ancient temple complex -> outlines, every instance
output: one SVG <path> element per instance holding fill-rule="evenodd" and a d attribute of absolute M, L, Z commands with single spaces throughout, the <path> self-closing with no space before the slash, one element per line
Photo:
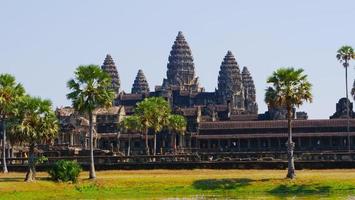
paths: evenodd
<path fill-rule="evenodd" d="M 161 154 L 169 152 L 172 147 L 170 138 L 175 136 L 180 148 L 185 152 L 232 152 L 255 151 L 285 151 L 285 144 L 287 137 L 287 124 L 284 109 L 280 108 L 270 108 L 264 113 L 259 114 L 256 99 L 256 90 L 251 71 L 246 67 L 241 68 L 236 57 L 231 51 L 227 52 L 220 65 L 215 67 L 220 69 L 216 77 L 218 84 L 215 91 L 207 91 L 201 86 L 195 73 L 195 66 L 192 52 L 186 39 L 182 32 L 179 32 L 171 48 L 167 61 L 167 71 L 161 85 L 155 86 L 154 91 L 149 88 L 149 78 L 145 77 L 143 71 L 139 69 L 132 86 L 131 93 L 120 92 L 120 83 L 118 70 L 111 56 L 107 55 L 102 66 L 103 70 L 109 73 L 112 79 L 112 87 L 117 94 L 114 107 L 110 109 L 99 109 L 95 111 L 94 120 L 96 129 L 95 136 L 95 148 L 115 152 L 127 152 L 128 141 L 132 142 L 131 150 L 133 155 L 143 154 L 144 144 L 141 133 L 129 134 L 122 133 L 117 127 L 118 123 L 126 116 L 133 114 L 137 103 L 148 97 L 157 96 L 163 97 L 169 102 L 174 113 L 182 114 L 187 120 L 188 124 L 186 134 L 174 136 L 163 131 L 157 135 L 157 145 Z M 336 150 L 346 149 L 350 141 L 355 150 L 355 119 L 350 120 L 350 132 L 346 132 L 346 120 L 338 118 L 344 118 L 344 107 L 346 100 L 342 99 L 337 105 L 336 112 L 330 119 L 318 120 L 309 120 L 306 112 L 294 112 L 294 135 L 296 143 L 296 151 L 311 150 Z M 57 113 L 61 123 L 61 133 L 56 143 L 85 149 L 87 145 L 87 121 L 84 116 L 80 116 L 70 108 L 58 108 Z M 153 135 L 149 135 L 149 145 L 152 145 Z M 351 117 L 355 116 L 351 103 Z M 350 134 L 351 141 L 346 140 Z"/>

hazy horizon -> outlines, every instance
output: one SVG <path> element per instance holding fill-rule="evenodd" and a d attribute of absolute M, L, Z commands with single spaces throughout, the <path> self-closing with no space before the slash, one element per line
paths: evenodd
<path fill-rule="evenodd" d="M 341 97 L 345 96 L 344 67 L 335 59 L 336 51 L 343 45 L 355 46 L 355 28 L 351 23 L 355 17 L 353 10 L 355 2 L 350 0 L 332 1 L 315 0 L 311 2 L 303 0 L 295 2 L 276 1 L 189 1 L 185 0 L 175 1 L 152 1 L 142 2 L 133 0 L 128 2 L 108 1 L 66 1 L 51 2 L 40 0 L 28 2 L 0 1 L 0 21 L 2 25 L 0 49 L 0 73 L 9 73 L 14 75 L 18 81 L 23 83 L 29 94 L 51 99 L 55 107 L 71 105 L 66 98 L 67 93 L 66 82 L 71 78 L 76 67 L 80 65 L 91 64 L 102 65 L 106 54 L 111 54 L 119 71 L 122 90 L 129 93 L 138 69 L 143 70 L 152 92 L 156 85 L 161 85 L 166 73 L 169 53 L 178 31 L 182 31 L 192 51 L 195 65 L 195 71 L 201 85 L 207 91 L 214 91 L 217 86 L 218 73 L 222 61 L 228 50 L 232 51 L 240 67 L 247 66 L 255 82 L 259 114 L 268 110 L 263 100 L 267 77 L 277 68 L 287 66 L 304 68 L 313 86 L 314 100 L 312 104 L 307 103 L 298 110 L 307 112 L 310 118 L 329 118 L 335 111 L 335 105 Z M 349 92 L 354 80 L 354 62 L 351 62 L 348 75 Z"/>

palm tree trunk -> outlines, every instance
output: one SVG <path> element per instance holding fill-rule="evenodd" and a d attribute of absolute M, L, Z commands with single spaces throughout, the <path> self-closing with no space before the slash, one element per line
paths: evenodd
<path fill-rule="evenodd" d="M 96 176 L 94 162 L 93 143 L 93 119 L 92 112 L 90 112 L 89 115 L 89 137 L 90 153 L 90 164 L 89 179 L 96 179 Z"/>
<path fill-rule="evenodd" d="M 120 134 L 121 136 L 120 131 L 117 136 L 117 143 L 116 148 L 117 146 L 117 152 L 120 152 Z"/>
<path fill-rule="evenodd" d="M 287 110 L 288 126 L 288 133 L 287 150 L 288 168 L 287 178 L 292 179 L 296 177 L 295 173 L 294 156 L 293 152 L 295 145 L 295 144 L 292 140 L 292 108 L 291 106 L 287 106 Z"/>
<path fill-rule="evenodd" d="M 349 153 L 351 149 L 350 130 L 350 122 L 349 107 L 348 90 L 348 82 L 347 77 L 348 77 L 347 73 L 348 63 L 346 62 L 345 70 L 345 74 L 346 88 L 346 101 L 347 117 L 347 140 L 348 141 L 347 144 Z"/>
<path fill-rule="evenodd" d="M 29 152 L 28 169 L 28 170 L 26 174 L 25 181 L 28 182 L 35 181 L 36 177 L 35 162 L 34 147 L 34 143 L 31 143 L 30 145 Z"/>
<path fill-rule="evenodd" d="M 173 141 L 173 147 L 174 155 L 176 155 L 176 134 L 174 131 L 172 135 Z"/>
<path fill-rule="evenodd" d="M 146 128 L 145 133 L 145 147 L 146 155 L 147 155 L 151 154 L 149 152 L 149 146 L 148 135 L 148 131 Z"/>
<path fill-rule="evenodd" d="M 128 145 L 127 156 L 130 156 L 131 146 L 131 139 L 129 135 L 128 140 Z"/>
<path fill-rule="evenodd" d="M 158 134 L 154 133 L 154 150 L 153 155 L 155 156 L 156 155 L 157 143 L 157 135 Z"/>
<path fill-rule="evenodd" d="M 2 147 L 3 146 L 2 153 L 3 163 L 2 161 L 3 165 L 3 173 L 8 173 L 7 165 L 6 160 L 6 125 L 4 117 L 2 121 L 3 133 L 3 143 Z"/>

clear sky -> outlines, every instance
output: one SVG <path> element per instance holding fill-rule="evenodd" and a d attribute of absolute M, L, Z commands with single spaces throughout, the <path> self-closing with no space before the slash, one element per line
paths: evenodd
<path fill-rule="evenodd" d="M 302 67 L 309 76 L 309 80 L 313 83 L 314 103 L 301 106 L 300 110 L 305 110 L 311 118 L 328 118 L 335 110 L 335 104 L 345 93 L 344 69 L 335 59 L 336 49 L 345 44 L 355 46 L 355 1 L 336 0 L 262 1 L 252 1 L 222 0 L 218 1 L 196 0 L 124 1 L 65 0 L 57 1 L 26 1 L 0 0 L 0 73 L 10 73 L 16 76 L 17 80 L 23 83 L 28 92 L 33 95 L 51 99 L 55 106 L 70 105 L 65 96 L 67 92 L 66 83 L 72 76 L 76 67 L 81 64 L 96 64 L 101 65 L 106 54 L 110 53 L 117 64 L 123 90 L 129 92 L 138 69 L 143 69 L 151 89 L 160 84 L 166 75 L 166 66 L 170 50 L 178 31 L 183 31 L 194 56 L 196 73 L 206 91 L 213 91 L 217 85 L 218 72 L 223 58 L 228 49 L 233 52 L 240 66 L 247 66 L 252 74 L 257 88 L 257 99 L 260 114 L 267 110 L 263 99 L 266 86 L 265 80 L 276 68 L 284 66 Z M 354 61 L 349 69 L 349 84 L 352 85 L 354 78 Z"/>

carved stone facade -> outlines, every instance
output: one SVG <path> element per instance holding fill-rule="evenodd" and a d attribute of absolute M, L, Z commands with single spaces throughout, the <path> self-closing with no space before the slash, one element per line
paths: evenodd
<path fill-rule="evenodd" d="M 102 69 L 110 75 L 112 82 L 111 88 L 109 88 L 115 91 L 116 95 L 119 93 L 120 85 L 120 80 L 116 65 L 115 64 L 110 54 L 107 54 L 103 64 L 101 67 Z"/>
<path fill-rule="evenodd" d="M 218 79 L 218 88 L 217 92 L 218 98 L 218 104 L 231 104 L 232 108 L 236 110 L 241 112 L 245 111 L 245 105 L 244 88 L 242 82 L 242 77 L 240 71 L 239 66 L 234 56 L 231 51 L 228 51 L 220 67 Z"/>
<path fill-rule="evenodd" d="M 256 92 L 254 82 L 248 69 L 246 68 L 248 67 L 243 67 L 242 74 L 242 83 L 244 88 L 245 102 L 245 110 L 247 113 L 256 114 L 257 114 L 258 110 L 258 106 L 256 102 Z"/>
<path fill-rule="evenodd" d="M 131 93 L 136 94 L 148 94 L 149 92 L 149 86 L 145 76 L 142 70 L 140 69 L 137 74 L 132 87 Z"/>
<path fill-rule="evenodd" d="M 345 118 L 347 118 L 347 100 L 349 104 L 349 114 L 350 118 L 355 118 L 355 114 L 353 110 L 353 103 L 349 101 L 349 100 L 345 98 L 341 98 L 341 100 L 340 98 L 337 104 L 336 102 L 336 111 L 331 117 L 330 115 L 330 119 Z"/>
<path fill-rule="evenodd" d="M 192 55 L 191 50 L 183 35 L 184 34 L 180 31 L 177 36 L 169 55 L 167 67 L 167 78 L 163 80 L 163 85 L 161 86 L 165 89 L 178 90 L 195 91 L 199 91 L 199 86 L 198 79 L 195 75 L 195 68 Z"/>

